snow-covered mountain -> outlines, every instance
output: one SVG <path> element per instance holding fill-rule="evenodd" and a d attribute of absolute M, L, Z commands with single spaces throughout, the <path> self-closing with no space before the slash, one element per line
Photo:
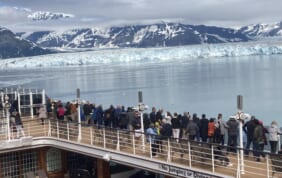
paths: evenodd
<path fill-rule="evenodd" d="M 1 28 L 0 26 L 0 59 L 18 57 L 30 56 L 46 54 L 51 53 L 51 51 L 39 47 L 35 44 L 24 39 L 22 39 L 17 36 L 11 31 L 5 28 Z"/>
<path fill-rule="evenodd" d="M 148 25 L 136 25 L 120 27 L 113 27 L 104 29 L 96 28 L 91 28 L 71 29 L 63 32 L 49 31 L 40 31 L 29 33 L 17 33 L 17 36 L 10 31 L 4 28 L 0 29 L 0 50 L 2 49 L 0 56 L 2 58 L 36 55 L 48 53 L 51 52 L 43 49 L 44 48 L 67 48 L 71 50 L 78 49 L 118 48 L 139 48 L 162 47 L 183 46 L 187 45 L 200 44 L 229 43 L 234 42 L 245 42 L 270 37 L 282 37 L 282 22 L 278 23 L 270 24 L 259 24 L 247 26 L 237 29 L 226 28 L 200 25 L 188 25 L 177 23 L 163 23 Z"/>
<path fill-rule="evenodd" d="M 91 28 L 75 29 L 69 30 L 62 33 L 51 31 L 42 31 L 29 34 L 23 34 L 25 38 L 43 47 L 54 47 L 77 48 L 110 48 L 133 47 L 143 47 L 178 46 L 196 44 L 204 44 L 234 42 L 245 42 L 249 40 L 245 35 L 238 31 L 233 29 L 200 25 L 186 25 L 178 23 L 160 23 L 162 24 L 144 25 L 139 25 L 119 27 L 113 27 L 106 29 Z"/>
<path fill-rule="evenodd" d="M 35 11 L 37 12 L 33 12 L 33 13 L 28 15 L 28 18 L 35 21 L 53 20 L 64 19 L 72 18 L 75 16 L 71 14 L 60 13 L 56 13 L 45 11 Z"/>
<path fill-rule="evenodd" d="M 275 37 L 279 36 L 282 37 L 282 20 L 281 22 L 269 24 L 265 24 L 261 23 L 262 24 L 256 24 L 242 27 L 239 31 L 244 34 L 250 37 L 258 39 L 264 37 Z"/>

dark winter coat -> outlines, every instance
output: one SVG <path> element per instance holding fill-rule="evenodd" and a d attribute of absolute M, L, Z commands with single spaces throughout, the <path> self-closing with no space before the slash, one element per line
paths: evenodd
<path fill-rule="evenodd" d="M 132 126 L 134 130 L 137 130 L 141 128 L 141 118 L 139 117 L 135 117 L 135 118 L 132 122 Z"/>
<path fill-rule="evenodd" d="M 194 136 L 198 133 L 199 129 L 198 125 L 192 120 L 190 120 L 187 126 L 187 133 L 192 136 Z"/>
<path fill-rule="evenodd" d="M 237 121 L 233 118 L 230 118 L 227 123 L 228 129 L 228 135 L 233 136 L 237 136 L 238 134 L 238 125 L 239 125 Z"/>
<path fill-rule="evenodd" d="M 179 118 L 175 117 L 174 116 L 171 120 L 172 128 L 174 129 L 178 129 L 182 126 L 181 125 Z"/>
<path fill-rule="evenodd" d="M 189 118 L 187 116 L 183 116 L 181 119 L 181 128 L 182 128 L 186 129 L 189 121 Z"/>
<path fill-rule="evenodd" d="M 246 133 L 248 138 L 252 139 L 253 137 L 254 130 L 256 126 L 255 119 L 253 119 L 249 121 L 244 124 L 243 129 L 245 133 Z"/>
<path fill-rule="evenodd" d="M 170 124 L 166 123 L 163 125 L 162 126 L 162 130 L 161 128 L 160 132 L 162 136 L 162 138 L 167 138 L 172 136 L 172 126 Z"/>
<path fill-rule="evenodd" d="M 208 137 L 208 126 L 209 120 L 206 118 L 202 118 L 200 121 L 200 133 L 201 137 Z"/>

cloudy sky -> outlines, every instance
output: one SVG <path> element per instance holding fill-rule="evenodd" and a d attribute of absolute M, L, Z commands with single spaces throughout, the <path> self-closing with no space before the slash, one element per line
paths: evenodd
<path fill-rule="evenodd" d="M 282 0 L 0 0 L 0 26 L 7 27 L 14 31 L 29 30 L 39 30 L 54 29 L 61 30 L 79 27 L 92 27 L 113 26 L 133 24 L 145 24 L 159 22 L 178 22 L 186 24 L 200 24 L 230 27 L 236 27 L 249 24 L 277 22 L 282 20 Z M 37 11 L 46 11 L 54 13 L 63 13 L 75 15 L 74 17 L 66 20 L 33 21 L 27 16 Z"/>

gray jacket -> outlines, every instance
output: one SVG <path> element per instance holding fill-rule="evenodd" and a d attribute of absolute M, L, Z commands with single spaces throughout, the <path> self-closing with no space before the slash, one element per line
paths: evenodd
<path fill-rule="evenodd" d="M 190 135 L 195 135 L 199 132 L 199 128 L 197 124 L 191 120 L 190 120 L 187 126 L 187 133 Z"/>

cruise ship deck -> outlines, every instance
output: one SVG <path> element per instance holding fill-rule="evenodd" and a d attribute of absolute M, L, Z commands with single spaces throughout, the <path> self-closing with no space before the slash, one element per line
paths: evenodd
<path fill-rule="evenodd" d="M 34 115 L 23 116 L 23 123 L 25 136 L 17 139 L 15 132 L 8 126 L 9 116 L 3 107 L 1 112 L 0 155 L 0 178 L 13 177 L 29 177 L 30 174 L 40 177 L 41 174 L 35 174 L 40 170 L 45 177 L 67 177 L 67 169 L 60 169 L 60 173 L 56 174 L 56 166 L 63 167 L 64 165 L 57 165 L 58 161 L 52 161 L 52 157 L 59 154 L 56 150 L 70 151 L 98 159 L 98 178 L 106 178 L 110 177 L 107 165 L 109 161 L 161 174 L 167 177 L 191 177 L 226 178 L 230 177 L 243 178 L 266 178 L 282 176 L 280 158 L 277 156 L 266 153 L 265 158 L 262 158 L 261 162 L 256 162 L 254 156 L 245 157 L 240 155 L 240 151 L 233 153 L 228 153 L 223 149 L 223 155 L 216 153 L 217 146 L 199 142 L 190 142 L 187 140 L 181 140 L 177 141 L 171 138 L 162 140 L 162 147 L 161 152 L 157 152 L 157 156 L 153 156 L 150 142 L 148 142 L 145 134 L 144 139 L 136 139 L 133 132 L 126 130 L 122 130 L 86 125 L 78 123 L 59 121 L 51 116 L 42 124 Z M 18 168 L 17 175 L 13 174 L 14 169 L 10 167 L 17 161 L 6 154 L 22 151 L 34 150 L 39 148 L 39 165 L 33 166 L 35 163 L 24 166 L 25 161 L 21 161 L 21 168 Z M 22 110 L 26 109 L 30 111 L 34 107 L 21 106 Z M 230 163 L 224 162 L 221 158 L 230 160 Z M 58 158 L 63 159 L 64 155 Z M 22 160 L 24 155 L 20 155 Z"/>
<path fill-rule="evenodd" d="M 94 126 L 81 126 L 81 138 L 79 138 L 78 131 L 79 126 L 75 123 L 62 122 L 58 122 L 54 120 L 47 120 L 43 126 L 37 119 L 25 119 L 24 126 L 25 137 L 15 138 L 15 135 L 12 131 L 9 139 L 2 131 L 0 139 L 0 155 L 4 153 L 43 147 L 54 147 L 64 150 L 71 151 L 101 159 L 135 167 L 162 174 L 179 177 L 196 177 L 201 175 L 207 177 L 234 177 L 251 178 L 255 177 L 259 178 L 272 177 L 273 166 L 269 154 L 260 162 L 256 162 L 252 156 L 244 158 L 244 173 L 240 168 L 240 157 L 239 153 L 225 155 L 230 159 L 232 166 L 226 166 L 216 159 L 216 155 L 211 151 L 216 147 L 205 147 L 199 143 L 192 144 L 187 142 L 180 143 L 174 142 L 169 139 L 163 141 L 163 148 L 161 153 L 157 153 L 158 156 L 153 157 L 149 143 L 146 143 L 143 149 L 141 142 L 137 143 L 133 133 L 123 130 L 118 130 L 103 128 L 98 128 Z M 278 173 L 273 175 L 280 175 Z"/>

